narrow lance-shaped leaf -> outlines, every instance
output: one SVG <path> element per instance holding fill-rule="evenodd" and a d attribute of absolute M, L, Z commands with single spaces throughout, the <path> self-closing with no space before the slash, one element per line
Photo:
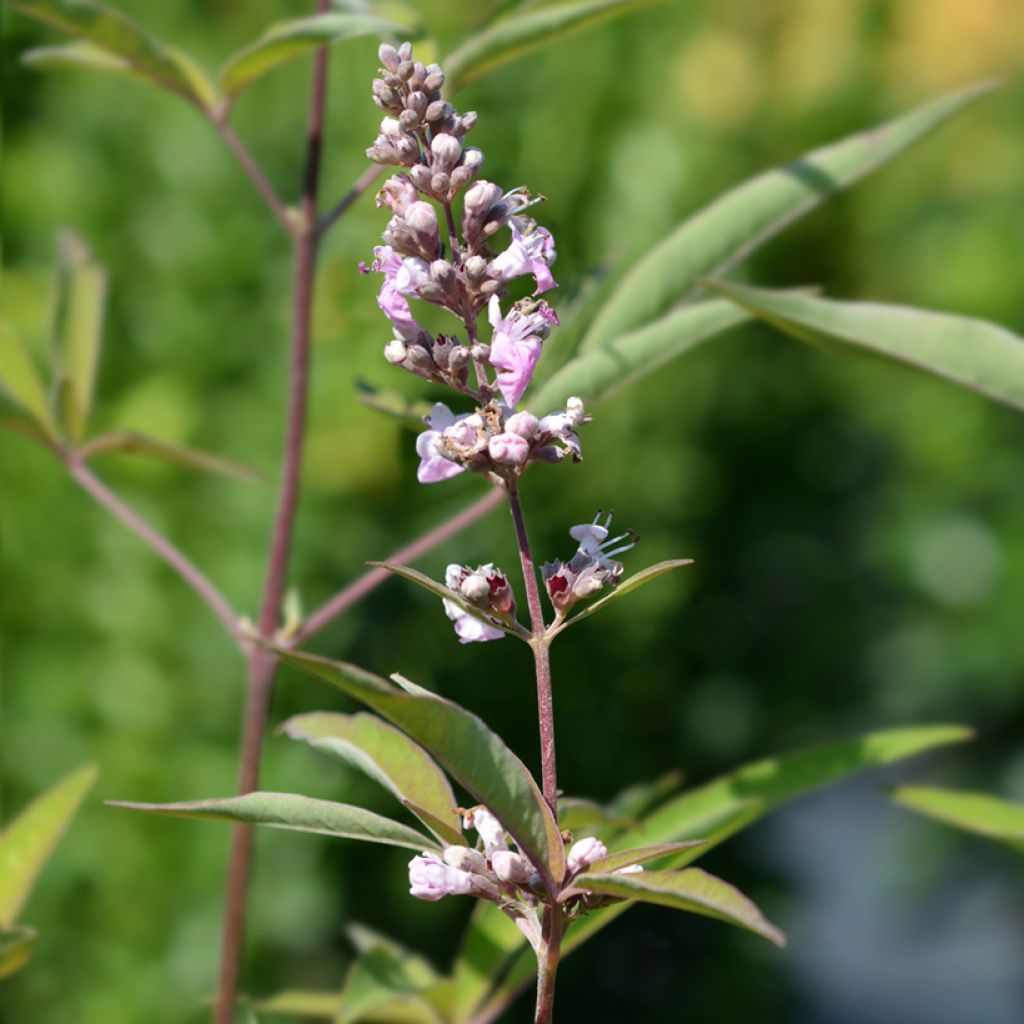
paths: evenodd
<path fill-rule="evenodd" d="M 621 834 L 610 846 L 618 849 L 703 838 L 704 844 L 669 859 L 673 868 L 687 864 L 757 820 L 777 806 L 858 771 L 906 758 L 943 745 L 966 741 L 973 733 L 963 726 L 930 726 L 882 731 L 755 762 L 667 801 L 644 818 L 640 825 Z M 534 977 L 533 952 L 496 909 L 483 904 L 474 914 L 454 971 L 459 985 L 457 1022 L 467 1021 L 485 1005 L 494 1016 Z M 630 904 L 620 904 L 589 914 L 568 931 L 562 952 L 572 952 L 627 909 Z M 489 995 L 488 979 L 500 975 L 504 978 Z"/>
<path fill-rule="evenodd" d="M 974 318 L 906 307 L 863 302 L 843 302 L 716 281 L 711 287 L 747 310 L 796 339 L 828 346 L 851 346 L 856 351 L 888 358 L 951 381 L 1020 410 L 1024 410 L 1024 338 L 992 323 Z"/>
<path fill-rule="evenodd" d="M 186 56 L 166 46 L 134 20 L 113 9 L 89 0 L 0 0 L 3 4 L 87 42 L 126 64 L 139 76 L 182 97 L 200 108 L 204 108 L 212 90 L 208 83 L 198 84 L 197 80 L 201 74 L 195 62 Z M 101 70 L 115 70 L 95 60 L 91 66 Z"/>
<path fill-rule="evenodd" d="M 403 847 L 417 851 L 439 848 L 435 842 L 416 830 L 378 814 L 359 807 L 287 793 L 253 792 L 239 797 L 161 804 L 109 801 L 112 806 L 164 816 L 267 826 Z"/>
<path fill-rule="evenodd" d="M 86 766 L 68 776 L 30 804 L 0 832 L 0 926 L 7 928 L 13 926 L 43 867 L 66 830 L 85 796 L 94 783 L 98 773 L 95 766 Z"/>
<path fill-rule="evenodd" d="M 590 863 L 578 879 L 582 879 L 592 874 L 610 874 L 628 866 L 646 863 L 650 861 L 665 858 L 673 854 L 705 845 L 704 841 L 698 838 L 679 843 L 660 844 L 654 846 L 634 848 L 615 852 Z M 588 888 L 585 884 L 577 880 L 573 887 L 580 888 Z"/>
<path fill-rule="evenodd" d="M 452 842 L 451 834 L 460 835 L 460 820 L 455 799 L 447 779 L 430 756 L 403 733 L 374 716 L 363 713 L 354 715 L 320 712 L 294 716 L 281 726 L 281 731 L 293 739 L 302 740 L 360 770 L 389 790 L 416 813 L 420 809 L 429 813 L 431 820 L 423 820 L 433 831 L 435 819 L 446 826 L 444 841 Z"/>
<path fill-rule="evenodd" d="M 441 599 L 450 601 L 480 621 L 529 642 L 530 636 L 529 632 L 516 622 L 509 622 L 488 613 L 466 600 L 463 596 L 420 572 L 407 566 L 385 562 L 369 561 L 367 565 L 384 569 L 418 585 Z"/>
<path fill-rule="evenodd" d="M 71 231 L 63 231 L 58 239 L 57 266 L 55 280 L 51 341 L 58 379 L 67 383 L 66 424 L 70 437 L 77 442 L 84 436 L 92 407 L 96 376 L 100 354 L 107 286 L 106 270 L 94 259 L 89 247 Z"/>
<path fill-rule="evenodd" d="M 617 600 L 644 585 L 673 570 L 693 564 L 693 559 L 675 559 L 657 563 L 642 570 L 620 583 L 604 596 L 586 606 L 565 622 L 566 627 L 590 616 L 613 601 Z"/>
<path fill-rule="evenodd" d="M 645 902 L 706 916 L 741 927 L 765 938 L 782 948 L 786 943 L 784 934 L 768 921 L 754 903 L 733 886 L 699 868 L 691 868 L 680 872 L 662 871 L 628 874 L 582 875 L 576 884 L 586 891 Z"/>
<path fill-rule="evenodd" d="M 350 1024 L 355 1021 L 368 1019 L 374 1012 L 390 1006 L 413 1006 L 429 1021 L 441 1021 L 437 1012 L 421 999 L 420 994 L 434 979 L 425 979 L 420 973 L 410 970 L 407 961 L 383 947 L 376 947 L 366 952 L 354 963 L 343 988 L 341 1010 L 336 1019 L 337 1024 Z M 397 1019 L 389 1015 L 387 1020 Z"/>
<path fill-rule="evenodd" d="M 588 403 L 600 402 L 698 345 L 750 319 L 749 315 L 733 304 L 717 299 L 698 303 L 673 312 L 644 327 L 616 337 L 602 346 L 577 354 L 551 376 L 529 400 L 530 407 L 539 414 L 544 414 L 563 405 L 569 396 L 578 396 Z"/>
<path fill-rule="evenodd" d="M 982 84 L 950 94 L 876 128 L 849 137 L 809 153 L 790 164 L 759 175 L 727 193 L 685 221 L 630 269 L 595 319 L 581 343 L 581 352 L 604 346 L 622 334 L 648 323 L 672 306 L 692 296 L 702 278 L 717 276 L 830 196 L 862 178 L 993 88 L 991 84 Z"/>
<path fill-rule="evenodd" d="M 442 697 L 402 692 L 381 678 L 352 665 L 279 648 L 273 649 L 281 660 L 327 682 L 365 704 L 403 730 L 430 753 L 455 780 L 493 812 L 540 873 L 551 891 L 564 875 L 564 849 L 558 826 L 536 783 L 524 764 L 479 717 Z"/>
<path fill-rule="evenodd" d="M 262 475 L 249 467 L 201 450 L 159 440 L 131 431 L 114 431 L 94 437 L 78 451 L 81 456 L 88 459 L 100 454 L 112 452 L 143 455 L 195 469 L 247 481 L 263 481 Z"/>
<path fill-rule="evenodd" d="M 442 62 L 447 76 L 446 88 L 449 96 L 474 80 L 502 65 L 524 56 L 537 48 L 551 44 L 570 34 L 651 5 L 659 0 L 589 0 L 589 2 L 567 3 L 506 18 L 470 37 Z"/>
<path fill-rule="evenodd" d="M 227 60 L 221 71 L 221 86 L 228 98 L 232 99 L 261 76 L 289 60 L 307 53 L 321 46 L 360 36 L 370 35 L 393 38 L 396 34 L 408 34 L 410 30 L 390 21 L 368 15 L 333 12 L 328 12 L 274 24 L 256 41 Z"/>
<path fill-rule="evenodd" d="M 35 929 L 23 926 L 9 929 L 0 928 L 0 981 L 12 975 L 25 966 L 31 958 L 37 938 L 37 933 Z"/>
<path fill-rule="evenodd" d="M 1024 806 L 985 793 L 929 787 L 905 786 L 891 790 L 890 796 L 898 804 L 934 819 L 971 833 L 998 840 L 1024 852 Z"/>
<path fill-rule="evenodd" d="M 34 418 L 50 437 L 56 437 L 57 431 L 49 406 L 41 377 L 20 336 L 5 322 L 0 319 L 0 392 L 7 395 L 14 403 Z"/>

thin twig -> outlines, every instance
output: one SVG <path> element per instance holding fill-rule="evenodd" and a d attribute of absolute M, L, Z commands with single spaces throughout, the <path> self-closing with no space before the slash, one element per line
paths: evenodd
<path fill-rule="evenodd" d="M 501 503 L 504 494 L 497 487 L 493 489 L 462 511 L 389 556 L 384 561 L 399 565 L 405 565 L 418 559 L 448 539 L 456 535 Z M 385 569 L 373 569 L 359 577 L 307 617 L 291 642 L 296 645 L 317 633 L 393 575 Z"/>
<path fill-rule="evenodd" d="M 239 617 L 220 592 L 205 575 L 184 553 L 128 506 L 115 494 L 75 455 L 64 460 L 70 475 L 82 488 L 148 545 L 177 573 L 210 608 L 231 638 L 241 645 L 242 641 L 239 629 Z"/>
<path fill-rule="evenodd" d="M 372 164 L 359 177 L 348 191 L 331 210 L 321 216 L 318 223 L 318 232 L 321 238 L 333 225 L 355 202 L 360 196 L 370 188 L 385 169 L 382 165 Z"/>
<path fill-rule="evenodd" d="M 222 113 L 214 111 L 209 113 L 209 119 L 222 137 L 244 171 L 282 227 L 291 235 L 295 230 L 295 223 L 288 208 L 266 176 L 244 143 L 227 120 L 226 112 Z"/>
<path fill-rule="evenodd" d="M 298 501 L 307 404 L 311 326 L 318 236 L 317 210 L 328 65 L 328 49 L 322 46 L 315 55 L 307 134 L 302 199 L 297 221 L 292 226 L 286 213 L 273 208 L 293 236 L 294 286 L 288 410 L 281 485 L 269 553 L 265 585 L 258 626 L 261 637 L 270 638 L 276 631 L 286 579 Z M 252 858 L 252 826 L 238 826 L 234 831 L 227 878 L 220 971 L 214 1017 L 215 1024 L 229 1024 L 233 1021 L 244 935 L 247 890 Z M 253 646 L 249 658 L 249 673 L 239 771 L 238 792 L 242 795 L 257 788 L 262 748 L 268 720 L 277 660 L 261 647 Z M 329 0 L 318 0 L 317 11 L 327 11 Z"/>

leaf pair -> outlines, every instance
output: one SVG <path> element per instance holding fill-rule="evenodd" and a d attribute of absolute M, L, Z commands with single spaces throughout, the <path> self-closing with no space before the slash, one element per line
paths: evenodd
<path fill-rule="evenodd" d="M 0 980 L 23 968 L 31 957 L 36 940 L 35 929 L 15 924 L 42 870 L 67 828 L 97 776 L 97 768 L 88 765 L 68 776 L 30 804 L 0 832 Z"/>

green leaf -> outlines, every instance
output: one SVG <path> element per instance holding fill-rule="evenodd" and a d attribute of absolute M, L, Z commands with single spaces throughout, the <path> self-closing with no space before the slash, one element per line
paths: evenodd
<path fill-rule="evenodd" d="M 673 312 L 648 325 L 613 338 L 603 345 L 577 354 L 554 373 L 529 400 L 528 405 L 537 413 L 544 414 L 563 406 L 569 396 L 580 396 L 588 405 L 600 402 L 692 348 L 750 319 L 748 315 L 733 304 L 713 298 Z"/>
<path fill-rule="evenodd" d="M 22 409 L 33 417 L 50 437 L 57 437 L 57 430 L 49 406 L 42 379 L 23 342 L 10 325 L 0 319 L 0 390 Z"/>
<path fill-rule="evenodd" d="M 672 770 L 653 780 L 632 785 L 624 789 L 607 804 L 608 813 L 616 818 L 628 820 L 631 824 L 650 811 L 667 797 L 679 789 L 685 777 L 680 770 Z"/>
<path fill-rule="evenodd" d="M 242 796 L 191 802 L 160 804 L 108 801 L 109 805 L 164 816 L 223 821 L 239 824 L 265 825 L 289 830 L 322 834 L 408 848 L 420 852 L 429 848 L 440 849 L 434 841 L 421 833 L 398 822 L 359 807 L 287 793 L 253 792 Z"/>
<path fill-rule="evenodd" d="M 323 13 L 281 22 L 273 25 L 256 41 L 227 60 L 220 71 L 221 88 L 229 99 L 233 99 L 243 90 L 264 74 L 287 61 L 312 51 L 321 46 L 360 36 L 372 35 L 389 38 L 399 34 L 409 34 L 410 30 L 390 21 L 367 15 L 339 13 Z"/>
<path fill-rule="evenodd" d="M 113 431 L 95 437 L 80 449 L 80 455 L 87 459 L 103 453 L 113 452 L 144 455 L 190 468 L 247 481 L 263 481 L 263 475 L 246 466 L 203 451 L 162 441 L 131 431 Z"/>
<path fill-rule="evenodd" d="M 402 692 L 383 679 L 350 664 L 278 648 L 272 648 L 282 661 L 325 681 L 358 700 L 403 730 L 430 753 L 457 782 L 492 811 L 544 878 L 547 888 L 554 890 L 564 874 L 564 850 L 558 826 L 537 785 L 524 764 L 482 720 L 460 706 L 435 695 Z"/>
<path fill-rule="evenodd" d="M 573 883 L 573 888 L 589 888 L 580 880 L 592 874 L 611 874 L 624 867 L 636 864 L 643 864 L 649 861 L 666 857 L 671 854 L 705 845 L 703 840 L 694 839 L 679 843 L 662 844 L 619 851 L 592 862 Z"/>
<path fill-rule="evenodd" d="M 670 858 L 671 867 L 688 864 L 781 804 L 858 771 L 910 757 L 939 746 L 968 740 L 973 733 L 965 727 L 946 725 L 881 731 L 756 762 L 662 803 L 637 826 L 620 835 L 609 847 L 620 849 L 704 838 L 705 844 Z M 506 928 L 501 913 L 488 905 L 482 905 L 474 914 L 455 967 L 455 978 L 460 983 L 457 1022 L 463 1022 L 486 1009 L 495 1016 L 534 974 L 533 952 L 511 924 Z M 590 914 L 570 928 L 562 950 L 567 955 L 628 909 L 629 904 L 619 904 Z M 492 990 L 487 979 L 503 978 Z"/>
<path fill-rule="evenodd" d="M 355 381 L 358 401 L 362 404 L 384 414 L 398 419 L 407 427 L 417 430 L 423 430 L 424 418 L 431 413 L 431 404 L 424 400 L 408 396 L 392 388 L 382 388 L 362 380 Z"/>
<path fill-rule="evenodd" d="M 988 82 L 952 93 L 883 125 L 810 152 L 793 163 L 761 174 L 730 191 L 686 220 L 631 268 L 598 314 L 581 343 L 581 352 L 599 348 L 659 316 L 672 306 L 693 296 L 701 278 L 718 276 L 830 196 L 856 182 L 993 88 Z"/>
<path fill-rule="evenodd" d="M 8 929 L 13 925 L 30 894 L 40 872 L 68 827 L 86 794 L 95 782 L 98 772 L 95 766 L 90 765 L 79 769 L 62 780 L 30 804 L 0 832 L 0 927 Z"/>
<path fill-rule="evenodd" d="M 461 837 L 461 824 L 456 802 L 447 778 L 429 755 L 403 733 L 374 716 L 363 713 L 352 715 L 321 712 L 294 716 L 281 726 L 281 731 L 293 739 L 306 741 L 315 748 L 332 755 L 363 772 L 393 793 L 400 802 L 407 802 L 414 813 L 422 809 L 432 817 L 424 822 L 432 831 L 436 820 L 448 828 L 439 838 L 450 844 L 452 833 Z"/>
<path fill-rule="evenodd" d="M 675 559 L 657 563 L 638 572 L 617 585 L 604 596 L 589 604 L 564 623 L 563 629 L 595 613 L 608 604 L 622 597 L 668 572 L 693 564 L 693 559 Z"/>
<path fill-rule="evenodd" d="M 1024 852 L 1024 806 L 985 793 L 926 787 L 903 786 L 891 791 L 890 796 L 898 804 L 937 820 L 975 834 L 1002 841 Z"/>
<path fill-rule="evenodd" d="M 90 0 L 0 0 L 5 5 L 78 38 L 109 55 L 111 60 L 105 68 L 99 60 L 89 61 L 88 50 L 84 60 L 79 55 L 78 64 L 105 70 L 123 70 L 112 66 L 112 62 L 121 61 L 138 76 L 151 83 L 175 93 L 201 109 L 205 109 L 207 98 L 213 93 L 209 83 L 197 84 L 201 73 L 192 59 L 165 45 L 135 21 L 117 11 Z"/>
<path fill-rule="evenodd" d="M 510 17 L 493 24 L 464 42 L 442 62 L 446 75 L 446 90 L 449 96 L 476 79 L 500 66 L 523 57 L 534 50 L 555 42 L 570 34 L 651 5 L 655 0 L 589 0 L 589 2 L 568 3 Z"/>
<path fill-rule="evenodd" d="M 450 601 L 475 618 L 488 625 L 500 629 L 507 634 L 517 636 L 527 642 L 530 642 L 530 633 L 517 622 L 509 622 L 487 613 L 469 602 L 459 593 L 452 590 L 422 573 L 407 566 L 387 562 L 369 561 L 367 565 L 386 570 L 420 586 L 441 599 Z"/>
<path fill-rule="evenodd" d="M 7 978 L 23 968 L 31 959 L 37 939 L 37 932 L 32 928 L 22 926 L 9 929 L 0 927 L 0 980 Z"/>
<path fill-rule="evenodd" d="M 59 381 L 67 381 L 67 400 L 65 404 L 66 425 L 71 440 L 78 442 L 84 436 L 92 407 L 101 343 L 107 288 L 107 272 L 94 258 L 88 246 L 74 232 L 61 231 L 58 240 L 51 339 Z"/>
<path fill-rule="evenodd" d="M 745 309 L 798 340 L 830 346 L 850 345 L 864 352 L 900 362 L 964 386 L 1017 409 L 1024 410 L 1024 338 L 1000 326 L 974 318 L 905 307 L 862 302 L 844 302 L 719 282 L 710 286 Z"/>
<path fill-rule="evenodd" d="M 294 990 L 288 990 L 266 998 L 246 1000 L 246 1005 L 262 1012 L 273 1013 L 285 1016 L 301 1018 L 334 1019 L 341 1009 L 341 993 Z"/>
<path fill-rule="evenodd" d="M 342 1008 L 336 1019 L 337 1024 L 344 1024 L 367 1019 L 368 1014 L 395 1005 L 413 1004 L 426 1011 L 430 1021 L 440 1021 L 439 1014 L 420 998 L 420 992 L 435 979 L 424 979 L 421 973 L 410 969 L 408 961 L 382 946 L 377 946 L 361 956 L 352 967 L 342 992 Z"/>
<path fill-rule="evenodd" d="M 680 872 L 658 871 L 627 874 L 583 875 L 576 882 L 579 888 L 596 893 L 655 904 L 706 916 L 746 929 L 767 939 L 780 947 L 785 947 L 786 939 L 782 932 L 768 921 L 756 905 L 733 886 L 698 868 L 691 868 Z"/>
<path fill-rule="evenodd" d="M 609 828 L 620 827 L 625 823 L 610 814 L 608 810 L 595 801 L 573 797 L 560 797 L 558 803 L 558 820 L 561 829 L 573 832 L 585 829 L 590 829 L 600 835 L 605 833 Z"/>

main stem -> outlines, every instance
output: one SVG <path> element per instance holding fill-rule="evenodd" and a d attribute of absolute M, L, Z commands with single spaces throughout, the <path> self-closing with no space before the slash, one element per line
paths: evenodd
<path fill-rule="evenodd" d="M 537 995 L 535 1011 L 535 1024 L 551 1024 L 553 1017 L 555 982 L 560 959 L 560 950 L 563 927 L 561 907 L 546 905 L 544 913 L 542 939 L 541 946 L 537 953 L 538 963 L 538 974 Z"/>
<path fill-rule="evenodd" d="M 267 572 L 258 625 L 261 638 L 272 639 L 277 629 L 286 579 L 298 500 L 307 403 L 314 279 L 319 233 L 317 211 L 328 64 L 328 50 L 322 47 L 315 56 L 299 221 L 293 235 L 294 282 L 289 399 L 281 485 L 268 558 Z M 244 934 L 247 889 L 251 866 L 253 837 L 251 825 L 235 828 L 228 867 L 220 970 L 213 1024 L 233 1024 Z M 239 795 L 257 789 L 263 740 L 267 725 L 277 663 L 276 658 L 261 647 L 253 647 L 248 659 L 248 682 L 238 780 Z M 318 12 L 328 10 L 328 0 L 318 0 Z"/>

